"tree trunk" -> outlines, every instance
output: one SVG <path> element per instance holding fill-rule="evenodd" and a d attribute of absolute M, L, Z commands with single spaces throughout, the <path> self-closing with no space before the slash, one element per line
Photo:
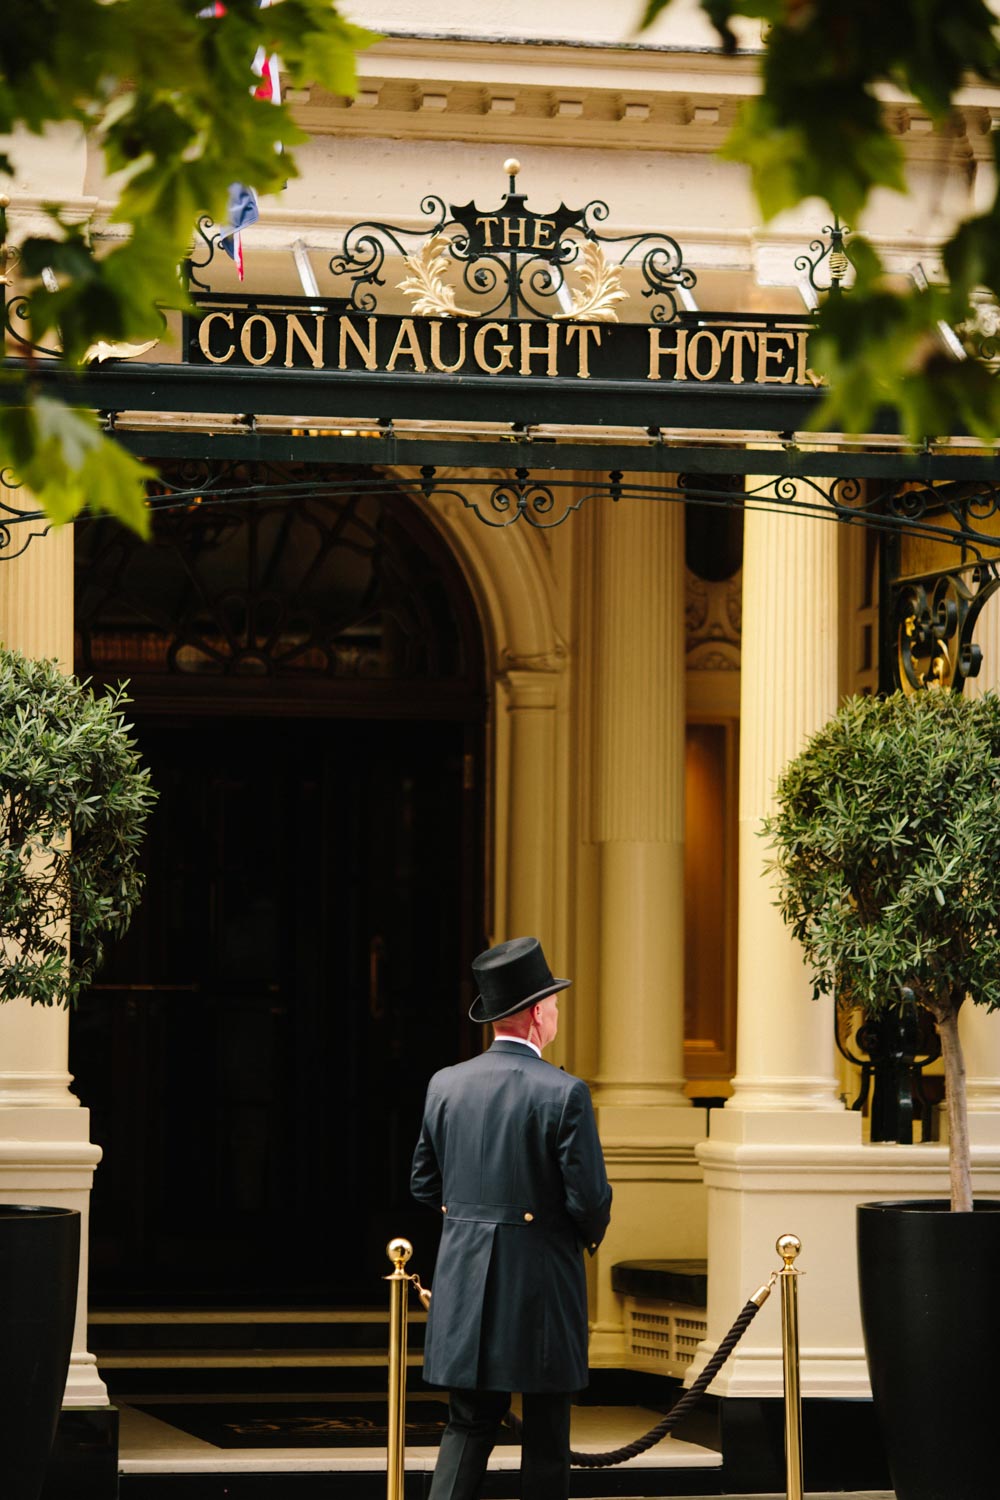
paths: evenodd
<path fill-rule="evenodd" d="M 936 1013 L 936 1025 L 942 1047 L 950 1141 L 949 1160 L 951 1207 L 954 1212 L 972 1212 L 971 1167 L 966 1096 L 966 1074 L 963 1054 L 958 1032 L 958 1004 L 949 1004 Z"/>

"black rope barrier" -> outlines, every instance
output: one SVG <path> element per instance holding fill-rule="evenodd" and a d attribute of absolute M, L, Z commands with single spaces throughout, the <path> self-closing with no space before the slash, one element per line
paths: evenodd
<path fill-rule="evenodd" d="M 647 1451 L 661 1441 L 692 1410 L 727 1360 L 749 1327 L 770 1290 L 769 1284 L 759 1290 L 745 1305 L 709 1360 L 692 1385 L 662 1419 L 644 1435 L 622 1447 L 605 1452 L 587 1453 L 570 1450 L 571 1465 L 582 1468 L 604 1468 L 620 1464 Z M 519 1441 L 524 1427 L 520 1419 L 510 1410 L 503 1421 Z"/>

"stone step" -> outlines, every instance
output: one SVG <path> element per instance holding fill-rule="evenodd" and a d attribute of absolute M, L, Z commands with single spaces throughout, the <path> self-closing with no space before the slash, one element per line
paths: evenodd
<path fill-rule="evenodd" d="M 384 1368 L 386 1364 L 385 1350 L 274 1348 L 241 1348 L 182 1350 L 138 1349 L 113 1353 L 95 1352 L 101 1370 L 123 1369 L 172 1370 L 176 1369 L 311 1368 L 330 1368 L 341 1367 L 357 1369 Z M 408 1353 L 407 1365 L 416 1367 L 422 1365 L 422 1354 L 417 1351 Z"/>
<path fill-rule="evenodd" d="M 100 1362 L 119 1362 L 118 1355 L 152 1355 L 160 1351 L 193 1354 L 198 1351 L 267 1351 L 312 1350 L 342 1353 L 378 1351 L 384 1356 L 388 1340 L 388 1315 L 386 1310 L 318 1310 L 255 1309 L 210 1310 L 168 1309 L 145 1311 L 92 1311 L 89 1321 L 90 1345 Z M 408 1342 L 411 1349 L 422 1349 L 427 1314 L 411 1309 L 408 1321 Z"/>
<path fill-rule="evenodd" d="M 120 1500 L 288 1500 L 291 1495 L 313 1500 L 382 1500 L 386 1492 L 385 1447 L 311 1447 L 227 1448 L 187 1435 L 170 1423 L 170 1402 L 121 1407 Z M 721 1489 L 721 1454 L 696 1442 L 672 1439 L 614 1471 L 573 1469 L 570 1494 L 581 1497 L 630 1497 L 718 1495 Z M 572 1425 L 574 1447 L 600 1452 L 634 1439 L 655 1422 L 659 1413 L 647 1408 L 574 1407 Z M 493 1452 L 482 1493 L 489 1500 L 514 1500 L 519 1493 L 519 1450 L 515 1444 L 501 1442 Z M 405 1500 L 426 1500 L 437 1448 L 412 1445 L 406 1453 Z M 441 1402 L 439 1392 L 415 1397 L 415 1401 Z M 334 1398 L 329 1404 L 332 1414 L 348 1408 Z M 176 1412 L 190 1423 L 190 1406 L 180 1405 Z M 283 1399 L 293 1413 L 298 1403 L 290 1395 Z"/>
<path fill-rule="evenodd" d="M 96 1309 L 90 1316 L 89 1343 L 110 1392 L 116 1399 L 167 1392 L 197 1394 L 229 1389 L 242 1392 L 264 1389 L 316 1391 L 385 1390 L 387 1381 L 388 1345 L 388 1313 L 385 1308 L 345 1309 L 230 1308 L 226 1309 L 163 1308 L 142 1310 Z M 408 1366 L 419 1371 L 427 1314 L 414 1307 L 409 1312 Z"/>

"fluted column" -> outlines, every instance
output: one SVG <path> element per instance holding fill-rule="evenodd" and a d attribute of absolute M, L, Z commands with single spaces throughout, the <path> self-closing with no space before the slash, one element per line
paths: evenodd
<path fill-rule="evenodd" d="M 960 1014 L 960 1032 L 966 1061 L 968 1106 L 970 1114 L 970 1134 L 973 1142 L 1000 1140 L 1000 1017 L 967 1001 Z M 976 624 L 974 638 L 983 650 L 983 662 L 979 676 L 968 680 L 965 691 L 970 698 L 1000 691 L 1000 595 L 994 595 L 986 604 Z"/>
<path fill-rule="evenodd" d="M 801 949 L 776 909 L 774 883 L 764 868 L 771 854 L 761 834 L 762 820 L 774 810 L 774 783 L 786 764 L 837 708 L 837 532 L 829 521 L 751 511 L 745 528 L 741 676 L 739 827 L 739 908 L 737 1071 L 729 1109 L 841 1109 L 834 1070 L 832 1000 L 810 1001 L 811 986 Z"/>
<path fill-rule="evenodd" d="M 76 1326 L 64 1406 L 108 1405 L 108 1393 L 86 1348 L 87 1262 L 90 1187 L 101 1151 L 89 1141 L 89 1113 L 69 1090 L 71 1078 L 68 1068 L 68 1012 L 15 1001 L 0 1006 L 0 1200 L 79 1209 L 82 1217 L 81 1261 Z M 0 561 L 0 641 L 36 658 L 54 658 L 68 671 L 73 663 L 73 533 L 69 527 L 33 538 L 21 557 Z M 10 503 L 30 506 L 32 498 L 21 492 Z M 15 527 L 15 545 L 21 540 Z"/>
<path fill-rule="evenodd" d="M 683 578 L 683 508 L 634 499 L 602 512 L 595 565 L 593 838 L 599 849 L 601 1022 L 595 1100 L 605 1104 L 686 1103 L 683 1093 L 684 910 L 683 905 L 684 772 Z"/>
<path fill-rule="evenodd" d="M 604 506 L 592 520 L 590 557 L 592 616 L 586 644 L 591 656 L 589 837 L 596 851 L 598 897 L 598 1067 L 593 1087 L 599 1127 L 615 1196 L 612 1225 L 598 1258 L 591 1362 L 621 1365 L 625 1354 L 621 1304 L 610 1286 L 610 1266 L 624 1258 L 699 1255 L 704 1249 L 704 1198 L 693 1146 L 705 1132 L 704 1111 L 693 1108 L 683 1092 L 684 946 L 684 760 L 685 726 L 683 606 L 683 507 L 637 499 Z"/>
<path fill-rule="evenodd" d="M 837 1098 L 831 1001 L 814 1002 L 801 950 L 774 907 L 775 889 L 765 867 L 770 852 L 760 834 L 762 819 L 773 809 L 773 787 L 783 767 L 837 708 L 837 530 L 831 520 L 750 511 L 745 524 L 741 672 L 739 939 L 737 1075 L 731 1100 L 713 1116 L 711 1139 L 697 1149 L 708 1192 L 709 1328 L 691 1373 L 696 1373 L 773 1257 L 777 1235 L 797 1233 L 808 1251 L 809 1284 L 823 1287 L 802 1309 L 803 1387 L 807 1394 L 864 1395 L 868 1389 L 858 1312 L 852 1203 L 875 1194 L 865 1191 L 859 1119 Z M 780 1343 L 774 1323 L 762 1317 L 749 1332 L 713 1387 L 718 1395 L 770 1396 L 781 1389 Z"/>

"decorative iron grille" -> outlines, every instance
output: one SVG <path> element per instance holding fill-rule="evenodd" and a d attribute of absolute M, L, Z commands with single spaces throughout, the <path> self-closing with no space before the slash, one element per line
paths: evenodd
<path fill-rule="evenodd" d="M 104 677 L 115 673 L 225 678 L 474 680 L 479 670 L 469 631 L 454 598 L 465 590 L 449 554 L 409 500 L 389 486 L 353 488 L 339 469 L 333 494 L 321 488 L 332 474 L 277 465 L 185 463 L 168 468 L 151 493 L 154 507 L 177 489 L 186 497 L 178 507 L 155 510 L 152 543 L 146 544 L 114 523 L 97 517 L 80 524 L 77 543 L 78 660 L 82 669 Z M 268 498 L 268 490 L 295 488 L 294 498 Z M 239 498 L 252 488 L 261 499 Z"/>

